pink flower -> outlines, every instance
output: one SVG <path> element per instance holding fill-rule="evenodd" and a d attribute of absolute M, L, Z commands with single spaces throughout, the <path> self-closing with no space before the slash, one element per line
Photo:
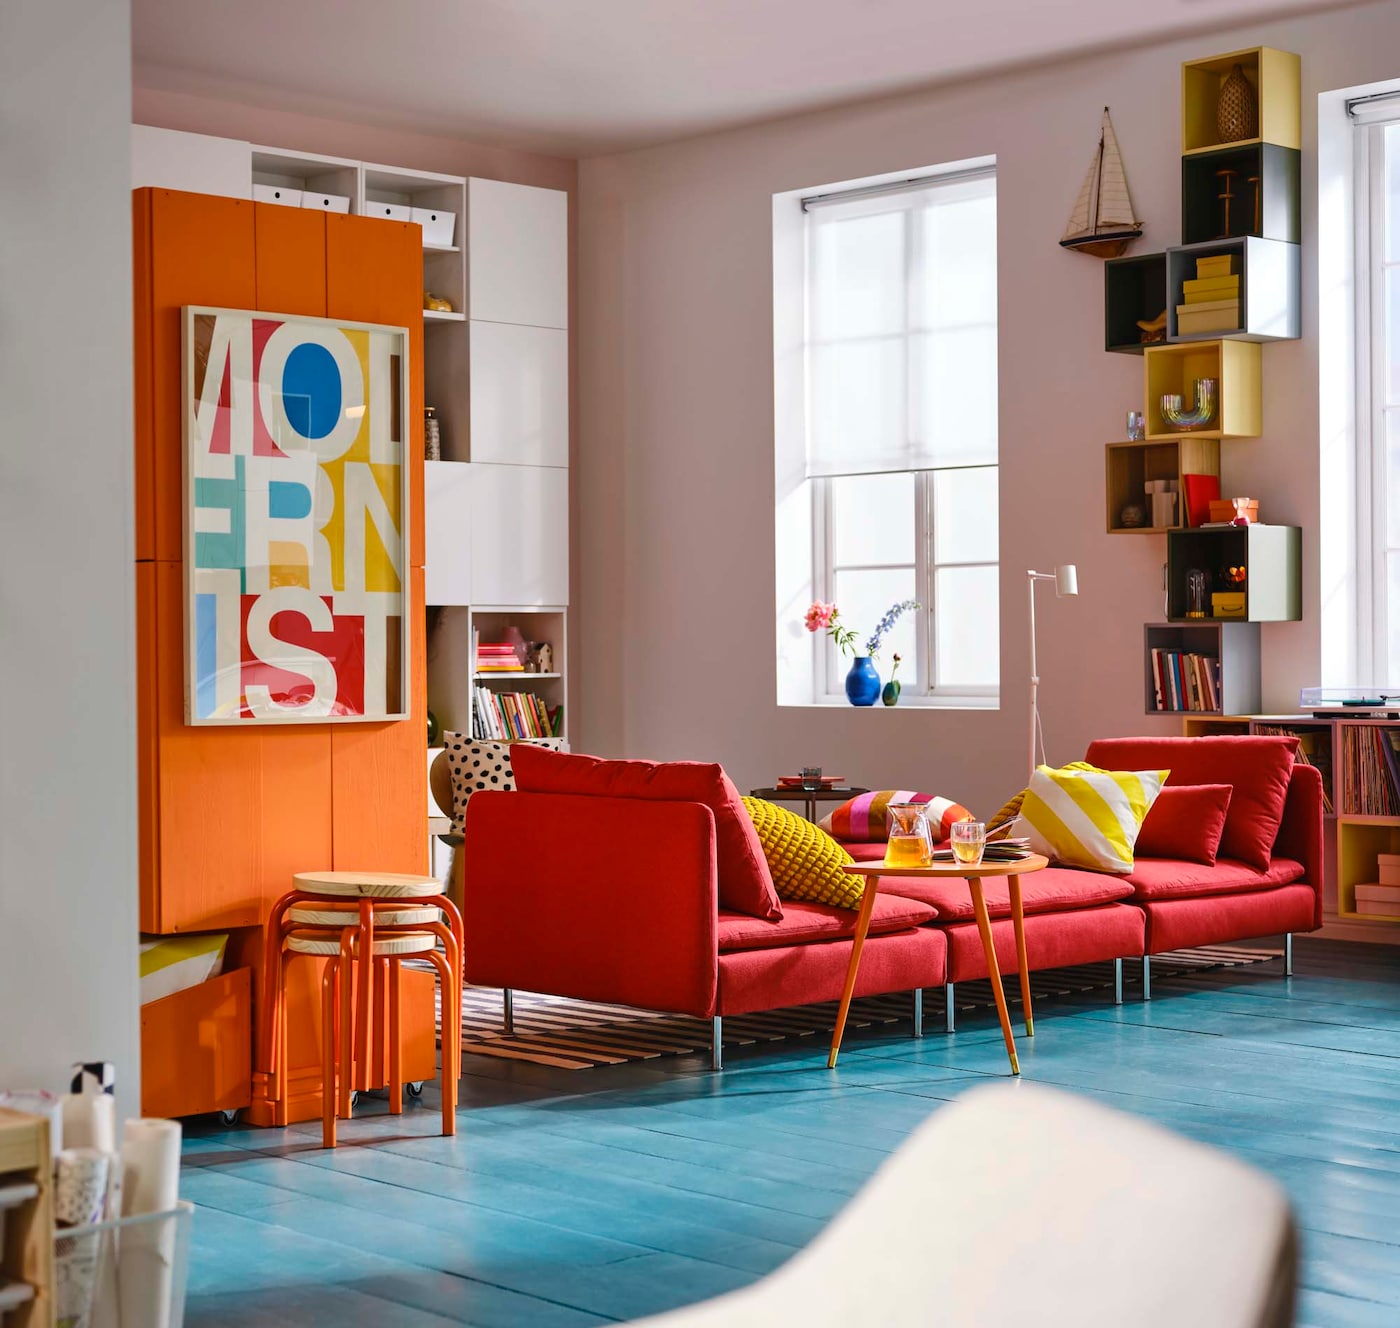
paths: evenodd
<path fill-rule="evenodd" d="M 813 633 L 828 628 L 837 611 L 835 603 L 825 603 L 819 600 L 812 604 L 806 613 L 804 621 L 807 630 Z"/>

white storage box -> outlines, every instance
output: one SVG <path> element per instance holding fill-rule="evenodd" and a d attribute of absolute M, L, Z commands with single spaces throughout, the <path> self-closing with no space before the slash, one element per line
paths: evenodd
<path fill-rule="evenodd" d="M 426 247 L 447 248 L 452 246 L 454 242 L 456 214 L 449 211 L 443 211 L 415 207 L 411 211 L 411 220 L 420 224 L 423 230 L 423 242 Z"/>
<path fill-rule="evenodd" d="M 365 215 L 372 217 L 406 222 L 412 220 L 412 209 L 406 205 L 381 202 L 373 200 L 366 200 L 365 207 Z"/>
<path fill-rule="evenodd" d="M 255 201 L 298 207 L 302 206 L 303 191 L 281 186 L 255 184 L 253 186 L 253 196 Z"/>
<path fill-rule="evenodd" d="M 333 194 L 326 194 L 308 190 L 303 192 L 301 204 L 303 208 L 319 210 L 335 213 L 349 213 L 350 197 Z"/>

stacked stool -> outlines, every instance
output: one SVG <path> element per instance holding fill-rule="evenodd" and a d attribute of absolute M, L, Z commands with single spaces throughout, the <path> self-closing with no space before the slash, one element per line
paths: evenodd
<path fill-rule="evenodd" d="M 460 913 L 435 878 L 394 873 L 330 871 L 296 874 L 293 889 L 276 902 L 267 923 L 261 1022 L 267 1078 L 278 1124 L 287 1124 L 286 1021 L 283 1005 L 284 953 L 311 955 L 327 959 L 322 981 L 323 1143 L 335 1147 L 337 1117 L 350 1117 L 352 1091 L 370 1088 L 376 979 L 382 978 L 386 994 L 390 1114 L 402 1111 L 400 972 L 403 958 L 419 957 L 431 963 L 438 975 L 441 998 L 442 1054 L 441 1073 L 443 1134 L 454 1135 L 457 1081 L 459 1076 L 463 929 Z"/>

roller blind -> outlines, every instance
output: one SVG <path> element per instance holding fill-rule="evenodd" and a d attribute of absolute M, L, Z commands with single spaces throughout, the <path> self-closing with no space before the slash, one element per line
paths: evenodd
<path fill-rule="evenodd" d="M 996 182 L 993 168 L 811 199 L 806 206 L 806 404 L 807 474 L 812 477 L 996 464 L 997 458 Z"/>

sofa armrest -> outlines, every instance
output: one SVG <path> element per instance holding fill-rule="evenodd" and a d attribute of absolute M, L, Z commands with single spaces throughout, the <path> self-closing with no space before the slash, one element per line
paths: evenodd
<path fill-rule="evenodd" d="M 1316 895 L 1314 927 L 1322 926 L 1322 905 L 1324 874 L 1324 809 L 1322 773 L 1315 767 L 1298 762 L 1292 769 L 1283 815 L 1274 846 L 1274 855 L 1291 858 L 1302 863 L 1305 869 L 1305 882 L 1313 886 Z"/>
<path fill-rule="evenodd" d="M 717 878 L 714 816 L 707 806 L 693 803 L 486 791 L 474 794 L 467 805 L 465 832 L 465 973 L 467 982 L 702 1016 L 714 1013 L 717 984 Z"/>

